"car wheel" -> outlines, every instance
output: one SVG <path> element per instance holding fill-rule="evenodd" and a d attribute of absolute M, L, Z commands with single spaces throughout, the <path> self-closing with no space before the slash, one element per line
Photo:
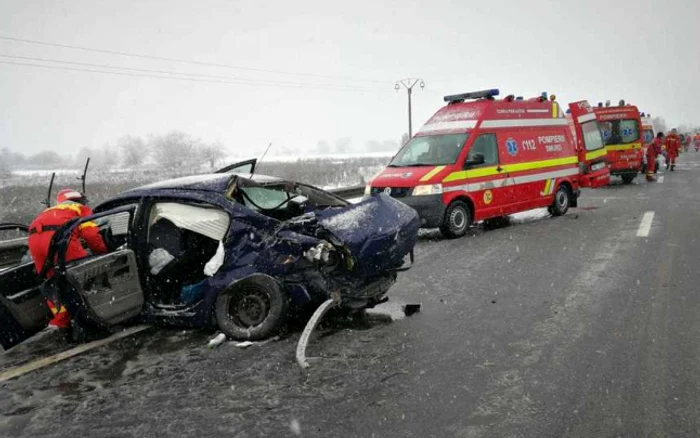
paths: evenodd
<path fill-rule="evenodd" d="M 636 176 L 637 175 L 624 175 L 620 178 L 622 178 L 623 184 L 629 184 L 633 181 Z"/>
<path fill-rule="evenodd" d="M 455 238 L 464 236 L 471 224 L 471 213 L 468 205 L 464 201 L 456 200 L 450 204 L 445 213 L 443 224 L 439 229 L 446 238 Z"/>
<path fill-rule="evenodd" d="M 289 298 L 283 291 L 278 282 L 267 276 L 255 276 L 240 281 L 230 288 L 219 295 L 216 302 L 215 311 L 218 325 L 221 331 L 234 340 L 261 340 L 271 337 L 283 326 L 287 319 L 289 307 Z"/>
<path fill-rule="evenodd" d="M 551 214 L 555 216 L 561 216 L 565 214 L 568 210 L 571 203 L 571 196 L 568 187 L 564 185 L 560 185 L 555 194 L 553 203 L 550 209 Z"/>

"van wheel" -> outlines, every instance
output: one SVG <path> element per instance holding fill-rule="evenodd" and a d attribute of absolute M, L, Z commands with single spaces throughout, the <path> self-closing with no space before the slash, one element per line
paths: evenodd
<path fill-rule="evenodd" d="M 221 331 L 234 340 L 263 340 L 277 333 L 286 321 L 289 309 L 289 300 L 277 281 L 269 277 L 263 276 L 255 276 L 240 281 L 231 288 L 221 293 L 217 298 L 215 306 L 215 312 L 218 325 Z"/>
<path fill-rule="evenodd" d="M 550 209 L 550 213 L 554 216 L 561 216 L 565 214 L 568 210 L 571 203 L 571 195 L 568 187 L 564 185 L 560 185 L 556 192 L 554 197 L 554 201 Z"/>
<path fill-rule="evenodd" d="M 635 179 L 636 175 L 623 175 L 621 176 L 623 184 L 629 184 Z"/>
<path fill-rule="evenodd" d="M 471 215 L 469 207 L 464 201 L 456 200 L 450 204 L 445 213 L 443 224 L 439 229 L 445 238 L 455 238 L 464 236 L 471 224 Z"/>

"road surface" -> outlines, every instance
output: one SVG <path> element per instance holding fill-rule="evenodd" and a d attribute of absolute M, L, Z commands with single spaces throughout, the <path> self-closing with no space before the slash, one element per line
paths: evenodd
<path fill-rule="evenodd" d="M 492 230 L 476 229 L 466 238 L 447 241 L 434 232 L 423 233 L 417 249 L 416 267 L 401 277 L 391 293 L 391 304 L 363 321 L 329 320 L 312 340 L 306 355 L 318 357 L 304 376 L 294 364 L 294 349 L 300 333 L 297 329 L 276 342 L 240 349 L 229 342 L 212 351 L 205 349 L 212 332 L 170 329 L 148 331 L 0 385 L 0 437 L 147 437 L 178 436 L 236 437 L 283 436 L 333 437 L 700 437 L 700 153 L 683 153 L 676 171 L 659 174 L 664 182 L 648 183 L 639 178 L 630 186 L 618 184 L 594 191 L 585 189 L 578 208 L 557 219 L 540 210 L 516 216 L 511 225 Z M 0 369 L 6 369 L 56 350 L 50 335 L 0 356 Z M 420 314 L 395 320 L 402 302 L 423 304 Z"/>

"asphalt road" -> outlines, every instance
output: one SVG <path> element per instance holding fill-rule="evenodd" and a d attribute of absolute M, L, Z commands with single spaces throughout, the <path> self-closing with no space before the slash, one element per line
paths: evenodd
<path fill-rule="evenodd" d="M 318 357 L 304 376 L 293 361 L 298 330 L 275 342 L 241 349 L 230 343 L 211 351 L 205 345 L 211 332 L 154 329 L 0 385 L 0 436 L 143 437 L 178 436 L 239 437 L 275 436 L 342 437 L 700 437 L 700 173 L 700 153 L 684 153 L 675 172 L 662 172 L 663 182 L 647 183 L 640 179 L 628 186 L 617 184 L 596 191 L 584 190 L 579 207 L 561 218 L 549 218 L 543 210 L 517 216 L 509 226 L 491 230 L 477 229 L 464 239 L 445 241 L 432 232 L 424 233 L 418 246 L 416 267 L 401 277 L 391 293 L 392 304 L 361 322 L 330 318 L 310 343 L 308 355 Z M 54 352 L 53 338 L 47 336 L 0 356 L 0 370 Z M 402 303 L 423 303 L 421 313 L 395 321 L 390 317 Z M 646 212 L 654 212 L 646 237 L 641 225 Z"/>

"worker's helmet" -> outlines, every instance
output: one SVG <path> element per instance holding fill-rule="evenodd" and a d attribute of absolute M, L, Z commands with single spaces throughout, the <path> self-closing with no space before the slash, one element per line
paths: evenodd
<path fill-rule="evenodd" d="M 677 135 L 677 129 L 675 128 L 673 128 L 671 132 L 671 133 L 675 135 L 676 133 Z"/>
<path fill-rule="evenodd" d="M 71 189 L 63 189 L 58 192 L 56 200 L 58 204 L 60 204 L 69 201 L 81 203 L 85 203 L 85 198 L 83 194 L 75 190 Z"/>

